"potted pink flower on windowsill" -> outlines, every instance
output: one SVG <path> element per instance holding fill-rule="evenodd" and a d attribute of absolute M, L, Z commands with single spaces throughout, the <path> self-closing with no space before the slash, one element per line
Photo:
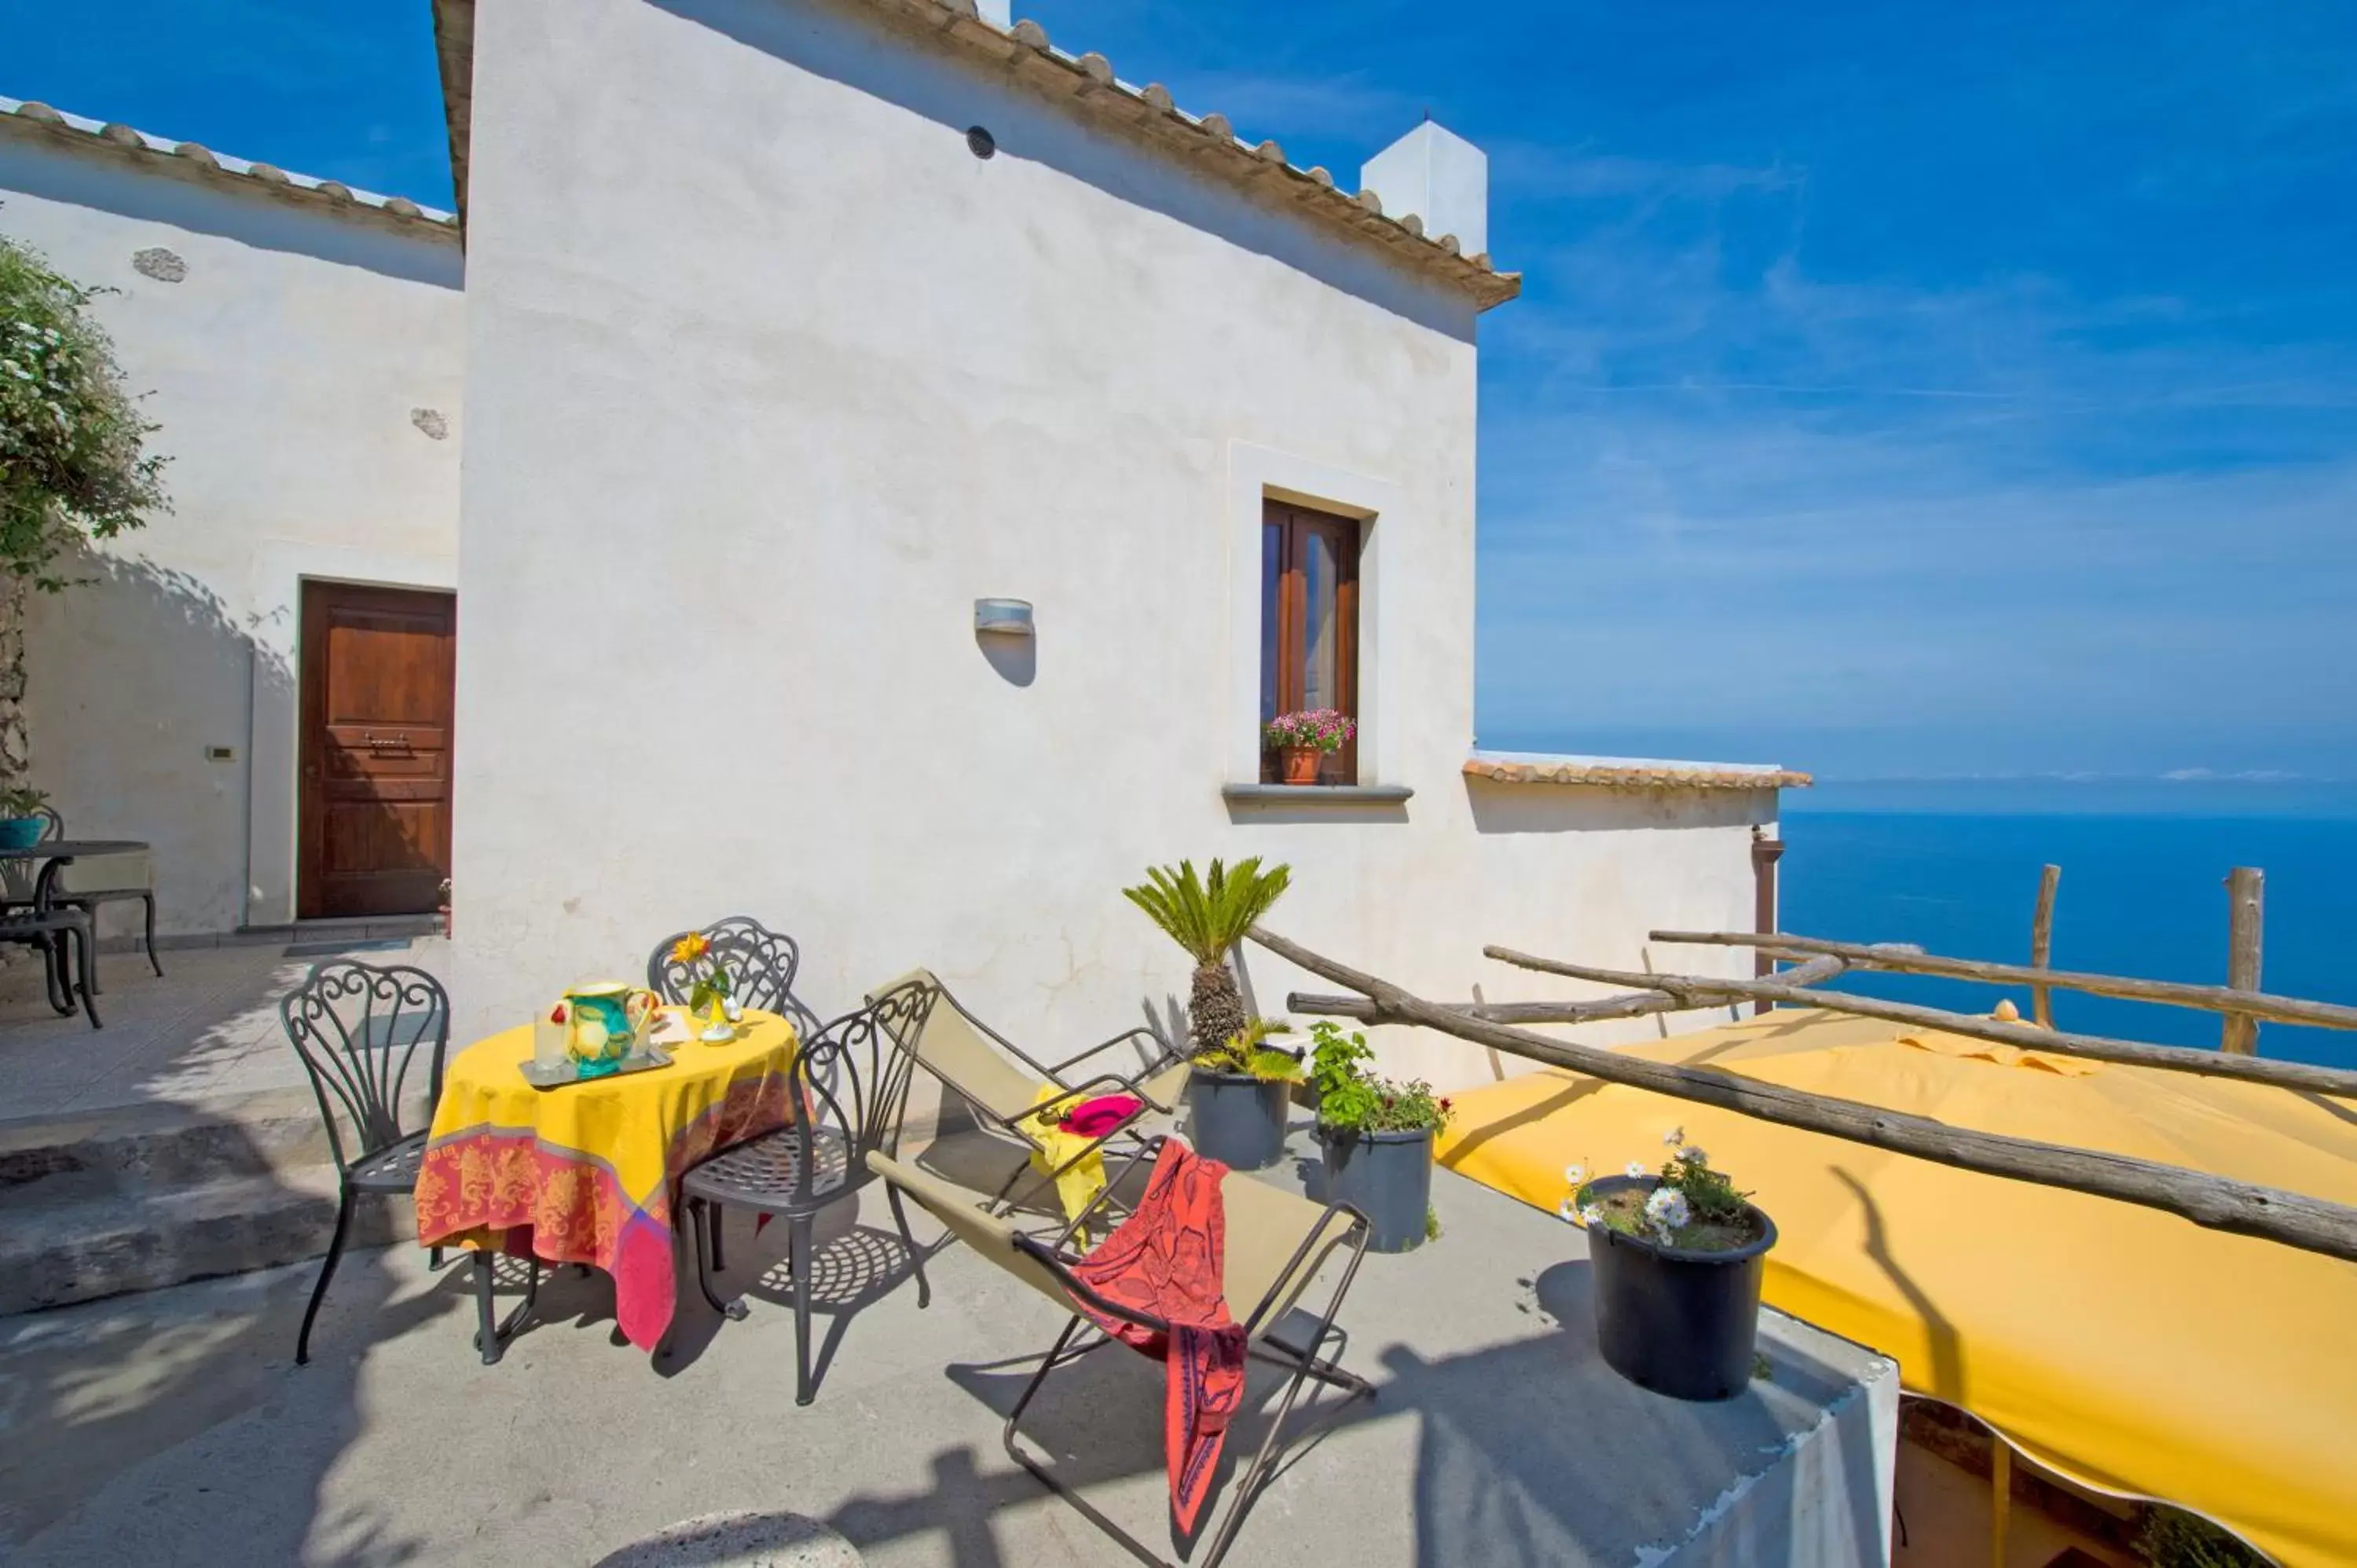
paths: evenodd
<path fill-rule="evenodd" d="M 1265 744 L 1280 755 L 1282 782 L 1290 785 L 1316 785 L 1324 757 L 1341 749 L 1355 735 L 1355 721 L 1338 711 L 1329 708 L 1282 714 L 1265 726 Z"/>

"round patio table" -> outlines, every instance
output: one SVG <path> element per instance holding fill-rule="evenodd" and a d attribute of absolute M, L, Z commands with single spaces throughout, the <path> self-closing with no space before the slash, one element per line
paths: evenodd
<path fill-rule="evenodd" d="M 773 1014 L 748 1009 L 731 1042 L 709 1045 L 693 1037 L 661 1047 L 673 1065 L 542 1090 L 529 1084 L 519 1069 L 533 1057 L 533 1027 L 527 1024 L 470 1045 L 448 1062 L 416 1183 L 417 1238 L 420 1245 L 500 1249 L 551 1262 L 593 1264 L 613 1277 L 619 1326 L 632 1344 L 650 1351 L 662 1342 L 675 1306 L 674 1205 L 678 1180 L 687 1168 L 718 1149 L 785 1125 L 797 1037 L 791 1023 Z"/>

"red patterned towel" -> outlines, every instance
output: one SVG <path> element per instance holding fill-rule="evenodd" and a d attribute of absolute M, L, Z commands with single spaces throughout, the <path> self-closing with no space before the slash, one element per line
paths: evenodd
<path fill-rule="evenodd" d="M 1247 1337 L 1232 1317 L 1222 1292 L 1224 1216 L 1220 1184 L 1228 1168 L 1172 1137 L 1166 1142 L 1137 1208 L 1071 1273 L 1104 1299 L 1169 1323 L 1169 1337 L 1107 1315 L 1089 1314 L 1106 1332 L 1167 1364 L 1165 1436 L 1173 1515 L 1181 1533 L 1190 1532 L 1211 1484 L 1229 1420 L 1240 1405 L 1245 1380 Z"/>

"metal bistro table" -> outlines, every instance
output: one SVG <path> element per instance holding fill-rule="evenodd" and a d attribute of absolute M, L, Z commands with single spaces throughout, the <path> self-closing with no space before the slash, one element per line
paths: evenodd
<path fill-rule="evenodd" d="M 54 915 L 53 899 L 59 871 L 78 858 L 146 852 L 152 845 L 142 840 L 80 840 L 48 839 L 26 847 L 0 847 L 0 862 L 40 860 L 32 892 L 32 919 L 38 923 Z M 92 997 L 95 988 L 94 962 L 95 918 L 82 921 L 74 930 L 79 939 L 79 978 L 67 971 L 62 941 L 52 949 L 48 976 L 50 1004 L 60 1015 L 71 1015 L 78 997 L 93 1027 L 100 1026 Z"/>

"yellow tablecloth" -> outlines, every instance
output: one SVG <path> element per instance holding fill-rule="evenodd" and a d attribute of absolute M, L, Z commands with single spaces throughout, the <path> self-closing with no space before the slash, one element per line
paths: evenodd
<path fill-rule="evenodd" d="M 2158 1498 L 2210 1515 L 2290 1566 L 2357 1563 L 2357 1265 L 2195 1225 L 2150 1208 L 1961 1170 L 1551 1069 L 1455 1097 L 1458 1114 L 1437 1149 L 1442 1165 L 1551 1211 L 1567 1196 L 1566 1165 L 1611 1173 L 1631 1159 L 1659 1164 L 1664 1130 L 1677 1125 L 1776 1220 L 1781 1240 L 1768 1257 L 1763 1294 L 1770 1305 L 1895 1356 L 1907 1389 L 1971 1410 L 2038 1461 L 2112 1492 Z M 1701 1067 L 1996 1133 L 2161 1161 L 2349 1204 L 2357 1202 L 2357 1101 L 2156 1069 L 2093 1063 L 1813 1011 L 1780 1010 L 1759 1019 L 1628 1048 L 1627 1054 Z"/>
<path fill-rule="evenodd" d="M 673 1065 L 543 1090 L 529 1085 L 519 1069 L 533 1054 L 530 1024 L 489 1037 L 459 1052 L 447 1065 L 415 1191 L 419 1240 L 425 1245 L 522 1246 L 545 1261 L 591 1263 L 614 1276 L 619 1324 L 632 1343 L 651 1349 L 667 1329 L 674 1304 L 673 1195 L 683 1171 L 715 1150 L 786 1123 L 795 1036 L 791 1024 L 773 1015 L 748 1010 L 734 1042 L 708 1045 L 692 1038 L 664 1047 Z"/>

